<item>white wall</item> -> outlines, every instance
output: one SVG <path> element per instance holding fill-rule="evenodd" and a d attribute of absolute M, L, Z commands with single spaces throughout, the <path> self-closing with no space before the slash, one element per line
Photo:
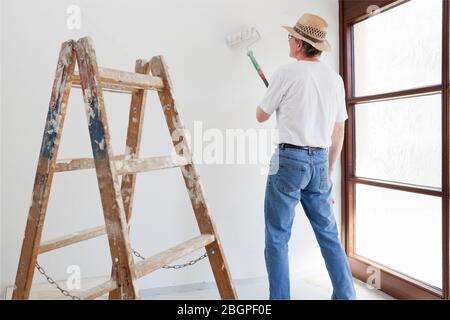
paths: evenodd
<path fill-rule="evenodd" d="M 204 0 L 50 1 L 5 0 L 1 2 L 4 7 L 2 46 L 2 95 L 1 122 L 2 127 L 1 156 L 2 165 L 1 242 L 1 288 L 13 284 L 27 215 L 49 99 L 60 43 L 68 39 L 89 35 L 94 39 L 99 65 L 127 70 L 133 70 L 135 59 L 163 54 L 168 62 L 185 126 L 192 131 L 194 121 L 203 121 L 203 129 L 272 128 L 275 123 L 257 125 L 254 118 L 254 110 L 265 90 L 245 54 L 245 49 L 231 50 L 225 45 L 225 36 L 243 27 L 256 26 L 263 38 L 254 48 L 255 54 L 269 77 L 278 65 L 289 63 L 287 37 L 281 24 L 293 25 L 303 12 L 312 12 L 322 16 L 330 22 L 329 38 L 334 52 L 324 55 L 323 60 L 338 70 L 338 6 L 335 0 L 209 1 Z M 212 215 L 218 227 L 233 277 L 237 279 L 265 276 L 263 252 L 264 240 L 263 205 L 265 178 L 257 165 L 199 165 Z M 148 255 L 153 254 L 198 234 L 198 232 L 179 170 L 141 174 L 138 178 L 131 238 L 133 247 Z M 55 176 L 42 239 L 51 238 L 103 223 L 98 188 L 93 170 Z M 81 267 L 83 277 L 106 275 L 110 269 L 109 253 L 106 238 L 102 237 L 40 256 L 39 260 L 56 278 L 64 279 L 67 266 L 75 264 Z M 91 152 L 81 94 L 74 88 L 71 97 L 60 149 L 59 158 L 90 157 Z M 291 242 L 291 272 L 306 272 L 324 270 L 319 250 L 308 222 L 299 209 Z M 142 156 L 169 154 L 170 150 L 169 138 L 157 99 L 153 96 L 148 100 L 142 150 Z M 213 279 L 208 263 L 201 264 L 181 271 L 159 271 L 140 280 L 140 287 L 145 288 L 208 281 Z M 124 149 L 129 101 L 129 96 L 106 94 L 106 102 L 115 153 L 122 153 Z M 82 10 L 82 30 L 66 29 L 66 9 L 69 4 L 78 4 Z M 336 217 L 340 212 L 338 173 L 335 177 Z M 44 281 L 40 274 L 35 274 L 36 281 Z"/>

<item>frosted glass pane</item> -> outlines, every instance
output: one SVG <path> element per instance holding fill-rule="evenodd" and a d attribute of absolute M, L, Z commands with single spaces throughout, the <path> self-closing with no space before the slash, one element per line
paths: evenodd
<path fill-rule="evenodd" d="M 356 185 L 356 230 L 355 249 L 357 254 L 414 278 L 442 289 L 442 265 L 441 222 L 442 202 L 440 198 L 405 192 L 361 185 Z"/>
<path fill-rule="evenodd" d="M 441 110 L 442 100 L 442 95 L 435 95 L 355 105 L 355 140 L 356 156 L 355 160 L 356 176 L 431 187 L 441 188 L 442 156 Z"/>
<path fill-rule="evenodd" d="M 442 0 L 413 0 L 354 25 L 355 96 L 362 96 L 440 84 L 442 80 L 442 56 L 441 52 L 442 44 Z"/>

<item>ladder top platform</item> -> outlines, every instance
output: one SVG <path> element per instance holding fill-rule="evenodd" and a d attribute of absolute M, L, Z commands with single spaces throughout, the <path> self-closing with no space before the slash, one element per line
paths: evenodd
<path fill-rule="evenodd" d="M 148 90 L 153 90 L 160 91 L 165 87 L 161 78 L 147 74 L 143 74 L 107 68 L 98 67 L 98 79 L 101 84 L 102 88 L 111 91 L 123 92 L 141 90 L 141 89 Z M 74 73 L 71 80 L 74 86 L 81 87 L 81 79 L 79 73 L 75 72 Z"/>

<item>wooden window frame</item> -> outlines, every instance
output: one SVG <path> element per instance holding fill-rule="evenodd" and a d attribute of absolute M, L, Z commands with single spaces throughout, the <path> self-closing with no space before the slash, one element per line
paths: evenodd
<path fill-rule="evenodd" d="M 450 267 L 449 256 L 450 244 L 449 233 L 450 221 L 449 217 L 450 205 L 450 113 L 449 63 L 450 49 L 449 43 L 450 0 L 443 0 L 442 71 L 442 84 L 440 85 L 361 97 L 354 97 L 354 76 L 353 25 L 370 17 L 367 8 L 371 5 L 377 5 L 382 12 L 403 4 L 410 0 L 339 0 L 340 58 L 340 72 L 344 80 L 346 89 L 348 118 L 341 162 L 342 178 L 341 182 L 342 198 L 342 222 L 341 229 L 342 241 L 350 262 L 353 275 L 365 283 L 371 275 L 367 272 L 369 265 L 380 269 L 381 281 L 381 290 L 399 299 L 450 299 Z M 380 101 L 401 98 L 427 95 L 442 92 L 442 189 L 438 189 L 415 187 L 404 184 L 390 183 L 373 179 L 360 178 L 355 176 L 355 169 L 354 108 L 357 103 Z M 440 197 L 442 202 L 442 290 L 437 290 L 433 287 L 419 281 L 387 267 L 361 257 L 355 254 L 355 184 L 367 185 Z"/>

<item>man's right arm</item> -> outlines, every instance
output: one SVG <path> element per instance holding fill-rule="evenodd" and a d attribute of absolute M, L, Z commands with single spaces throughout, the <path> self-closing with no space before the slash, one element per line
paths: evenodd
<path fill-rule="evenodd" d="M 282 72 L 279 68 L 273 75 L 270 82 L 269 86 L 265 94 L 263 99 L 258 107 L 257 106 L 256 115 L 257 121 L 261 123 L 267 121 L 273 113 L 277 110 L 281 103 L 285 90 L 284 86 Z"/>
<path fill-rule="evenodd" d="M 342 123 L 335 123 L 335 125 L 332 134 L 331 141 L 332 139 L 332 144 L 329 150 L 329 176 L 331 177 L 334 171 L 336 162 L 341 153 L 343 145 L 345 129 L 345 122 L 340 122 Z"/>

